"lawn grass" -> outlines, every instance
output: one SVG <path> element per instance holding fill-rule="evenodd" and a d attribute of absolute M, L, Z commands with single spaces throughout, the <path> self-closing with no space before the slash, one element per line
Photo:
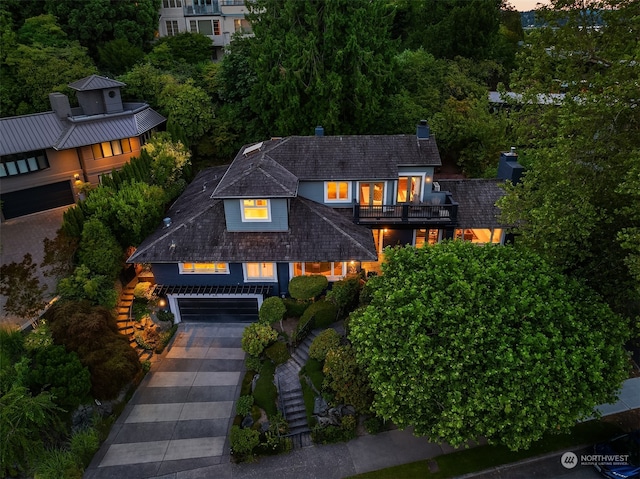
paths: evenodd
<path fill-rule="evenodd" d="M 324 375 L 322 372 L 323 363 L 310 358 L 300 372 L 300 379 L 309 427 L 311 428 L 317 423 L 313 416 L 316 392 L 307 384 L 305 377 L 309 377 L 314 386 L 318 391 L 322 391 L 322 386 L 324 379 Z"/>
<path fill-rule="evenodd" d="M 599 442 L 621 433 L 621 429 L 616 425 L 602 421 L 595 420 L 579 424 L 573 427 L 570 433 L 555 435 L 548 434 L 527 450 L 513 452 L 504 446 L 483 446 L 459 451 L 436 458 L 439 469 L 437 473 L 430 473 L 428 464 L 431 460 L 425 460 L 365 473 L 351 477 L 351 479 L 394 479 L 402 477 L 404 479 L 443 479 L 474 472 L 544 454 L 569 448 L 575 446 Z"/>
<path fill-rule="evenodd" d="M 277 413 L 277 407 L 276 403 L 277 399 L 277 390 L 274 381 L 275 365 L 271 360 L 267 360 L 262 363 L 259 379 L 256 382 L 255 388 L 253 393 L 255 404 L 264 409 L 268 417 L 274 417 Z"/>

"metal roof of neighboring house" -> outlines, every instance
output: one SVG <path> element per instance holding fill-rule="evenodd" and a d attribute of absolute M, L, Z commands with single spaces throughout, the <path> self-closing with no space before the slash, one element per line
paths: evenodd
<path fill-rule="evenodd" d="M 82 146 L 119 139 L 139 136 L 164 122 L 165 118 L 144 103 L 124 103 L 125 111 L 113 114 L 73 117 L 69 120 L 62 120 L 53 112 L 41 113 L 0 119 L 0 155 L 6 155 L 32 151 L 49 148 L 60 150 Z"/>
<path fill-rule="evenodd" d="M 499 185 L 505 182 L 500 179 L 464 179 L 448 180 L 438 180 L 441 191 L 450 191 L 454 200 L 458 202 L 457 223 L 459 228 L 489 228 L 506 227 L 497 220 L 501 210 L 496 206 L 496 202 L 505 195 L 504 189 Z"/>
<path fill-rule="evenodd" d="M 121 82 L 97 75 L 94 74 L 69 84 L 67 85 L 71 88 L 78 91 L 84 91 L 97 90 L 118 87 L 123 87 L 127 85 Z"/>
<path fill-rule="evenodd" d="M 216 186 L 222 176 L 222 168 L 218 167 L 201 171 L 169 210 L 167 214 L 171 219 L 171 225 L 167 227 L 161 226 L 142 242 L 127 262 L 158 263 L 171 263 L 196 261 L 245 262 L 288 262 L 357 260 L 366 261 L 376 261 L 377 255 L 372 234 L 368 228 L 354 224 L 350 217 L 338 211 L 307 199 L 299 197 L 290 199 L 289 230 L 280 232 L 229 232 L 226 228 L 223 201 L 211 198 L 209 191 Z"/>
<path fill-rule="evenodd" d="M 505 92 L 489 91 L 489 102 L 495 104 L 519 104 L 524 102 L 525 98 L 523 94 L 512 92 Z M 540 105 L 560 105 L 564 100 L 566 95 L 563 93 L 549 93 L 545 94 L 536 94 L 536 103 Z M 532 103 L 531 99 L 526 102 Z"/>

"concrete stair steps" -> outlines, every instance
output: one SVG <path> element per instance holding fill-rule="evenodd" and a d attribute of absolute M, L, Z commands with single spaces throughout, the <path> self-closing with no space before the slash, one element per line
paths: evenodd
<path fill-rule="evenodd" d="M 296 399 L 296 400 L 289 403 L 285 406 L 285 409 L 287 413 L 287 417 L 288 417 L 292 414 L 302 412 L 306 414 L 306 410 L 305 405 L 303 400 L 300 400 Z"/>
<path fill-rule="evenodd" d="M 309 431 L 306 431 L 295 434 L 292 438 L 293 447 L 298 448 L 309 447 L 313 445 L 311 439 L 311 435 Z"/>
<path fill-rule="evenodd" d="M 287 421 L 290 425 L 299 421 L 300 420 L 304 420 L 305 424 L 307 420 L 306 411 L 301 411 L 291 414 L 287 413 Z"/>
<path fill-rule="evenodd" d="M 288 420 L 290 434 L 301 432 L 304 430 L 309 430 L 307 421 L 306 417 L 302 417 L 304 418 L 298 418 L 294 420 L 290 421 Z"/>

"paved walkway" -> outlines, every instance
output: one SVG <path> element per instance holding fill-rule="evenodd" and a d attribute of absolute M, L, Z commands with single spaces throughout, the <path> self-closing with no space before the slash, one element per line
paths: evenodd
<path fill-rule="evenodd" d="M 230 462 L 227 434 L 233 419 L 233 402 L 239 396 L 244 354 L 240 347 L 243 324 L 207 325 L 182 324 L 170 348 L 162 359 L 145 378 L 113 428 L 108 439 L 94 458 L 84 477 L 88 479 L 152 478 L 157 479 L 294 479 L 304 478 L 335 479 L 392 466 L 436 457 L 455 451 L 450 446 L 429 443 L 426 439 L 413 436 L 410 430 L 392 430 L 373 436 L 363 436 L 346 443 L 297 449 L 286 455 L 264 457 L 252 464 L 234 464 Z M 640 407 L 640 377 L 625 381 L 618 403 L 598 407 L 604 416 Z"/>

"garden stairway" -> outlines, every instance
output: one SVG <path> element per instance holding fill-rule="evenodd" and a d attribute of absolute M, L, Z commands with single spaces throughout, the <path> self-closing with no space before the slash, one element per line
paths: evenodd
<path fill-rule="evenodd" d="M 276 368 L 275 376 L 279 394 L 279 404 L 281 411 L 289 425 L 289 435 L 292 439 L 294 448 L 312 446 L 310 431 L 308 424 L 302 389 L 299 376 L 300 370 L 306 363 L 309 357 L 309 348 L 313 339 L 322 331 L 318 329 L 310 332 L 308 337 L 297 347 L 289 360 Z"/>
<path fill-rule="evenodd" d="M 135 285 L 137 284 L 137 278 L 129 283 L 121 292 L 117 308 L 117 321 L 118 333 L 128 336 L 130 345 L 136 352 L 141 362 L 149 360 L 153 353 L 142 348 L 141 349 L 135 340 L 135 333 L 134 320 L 132 316 L 131 308 L 134 297 L 133 293 Z"/>

